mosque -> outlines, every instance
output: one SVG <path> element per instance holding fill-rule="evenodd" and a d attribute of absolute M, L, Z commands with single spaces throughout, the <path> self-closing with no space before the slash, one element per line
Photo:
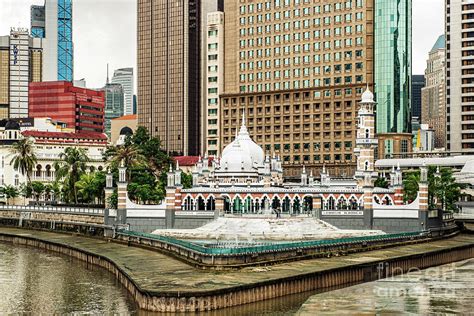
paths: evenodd
<path fill-rule="evenodd" d="M 288 183 L 283 180 L 283 169 L 280 157 L 271 156 L 252 140 L 247 129 L 244 114 L 240 130 L 233 141 L 224 149 L 221 156 L 209 163 L 208 157 L 200 158 L 193 170 L 193 188 L 183 189 L 181 183 L 181 171 L 178 165 L 174 171 L 171 165 L 167 177 L 166 208 L 178 211 L 209 211 L 218 210 L 228 214 L 269 214 L 276 212 L 287 215 L 296 215 L 309 213 L 316 209 L 321 210 L 343 210 L 350 211 L 367 210 L 379 207 L 403 205 L 402 170 L 393 168 L 390 174 L 390 188 L 373 187 L 378 174 L 374 169 L 374 150 L 378 143 L 375 135 L 374 94 L 368 89 L 363 93 L 358 114 L 358 128 L 356 144 L 354 151 L 357 157 L 357 170 L 352 178 L 342 179 L 332 179 L 323 166 L 320 177 L 315 178 L 312 173 L 308 174 L 303 166 L 299 183 Z"/>

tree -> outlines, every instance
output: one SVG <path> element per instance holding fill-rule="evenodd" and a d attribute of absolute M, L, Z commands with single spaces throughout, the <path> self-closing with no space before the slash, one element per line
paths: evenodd
<path fill-rule="evenodd" d="M 19 192 L 17 188 L 15 186 L 9 185 L 7 185 L 1 188 L 2 193 L 5 195 L 5 196 L 7 203 L 8 206 L 10 199 L 13 199 L 19 196 Z"/>
<path fill-rule="evenodd" d="M 87 165 L 89 159 L 84 149 L 83 148 L 69 147 L 62 152 L 59 157 L 61 161 L 55 163 L 54 167 L 56 171 L 56 179 L 59 180 L 64 179 L 64 183 L 63 190 L 65 194 L 65 198 L 69 201 L 74 201 L 77 205 L 78 201 L 78 197 L 77 190 L 75 185 L 79 180 L 82 174 L 86 173 Z"/>
<path fill-rule="evenodd" d="M 13 156 L 13 157 L 10 163 L 13 165 L 14 170 L 19 171 L 22 175 L 27 177 L 27 183 L 30 184 L 31 182 L 31 176 L 37 162 L 37 157 L 34 150 L 34 141 L 30 138 L 23 138 L 17 142 L 12 145 L 10 152 Z"/>
<path fill-rule="evenodd" d="M 452 211 L 456 209 L 455 203 L 458 202 L 461 195 L 461 191 L 463 185 L 456 183 L 451 168 L 441 168 L 438 173 L 437 167 L 431 166 L 428 169 L 428 203 L 430 209 L 440 208 L 444 210 L 450 210 Z M 403 182 L 404 186 L 404 198 L 405 202 L 413 202 L 417 197 L 419 189 L 420 175 L 419 171 L 405 173 Z"/>
<path fill-rule="evenodd" d="M 95 172 L 91 173 L 82 174 L 80 180 L 75 183 L 76 189 L 81 200 L 81 202 L 87 203 L 94 202 L 98 201 L 99 202 L 103 201 L 105 187 L 106 183 L 105 174 L 102 172 Z"/>
<path fill-rule="evenodd" d="M 44 184 L 38 181 L 34 181 L 30 183 L 31 191 L 37 203 L 39 202 L 40 196 L 44 193 L 45 189 L 45 188 Z"/>
<path fill-rule="evenodd" d="M 386 178 L 382 177 L 378 177 L 375 182 L 374 185 L 375 187 L 384 188 L 388 188 L 389 186 L 389 184 Z"/>
<path fill-rule="evenodd" d="M 115 169 L 119 167 L 123 164 L 128 169 L 127 176 L 127 180 L 131 179 L 130 178 L 130 169 L 141 165 L 146 162 L 146 158 L 143 156 L 142 152 L 139 147 L 129 142 L 121 146 L 116 146 L 108 147 L 104 155 L 111 169 Z"/>
<path fill-rule="evenodd" d="M 187 189 L 192 188 L 193 180 L 192 174 L 183 172 L 181 174 L 181 183 L 183 187 L 183 189 Z"/>
<path fill-rule="evenodd" d="M 404 194 L 404 201 L 410 203 L 414 201 L 417 197 L 419 189 L 420 175 L 419 171 L 415 171 L 417 172 L 412 172 L 406 173 L 404 180 L 403 178 Z"/>

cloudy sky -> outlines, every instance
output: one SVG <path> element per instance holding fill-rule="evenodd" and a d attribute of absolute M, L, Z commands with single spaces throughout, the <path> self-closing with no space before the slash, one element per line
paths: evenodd
<path fill-rule="evenodd" d="M 75 0 L 73 17 L 75 61 L 75 79 L 86 78 L 88 87 L 95 88 L 103 86 L 106 79 L 106 66 L 108 62 L 111 71 L 116 68 L 131 67 L 136 68 L 136 0 Z M 413 74 L 423 74 L 427 55 L 439 35 L 444 32 L 444 0 L 413 0 Z M 29 27 L 29 7 L 33 4 L 43 4 L 45 0 L 0 0 L 0 35 L 8 35 L 11 26 Z"/>

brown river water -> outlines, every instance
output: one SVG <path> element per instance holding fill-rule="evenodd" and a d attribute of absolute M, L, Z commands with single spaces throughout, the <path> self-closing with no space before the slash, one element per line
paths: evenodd
<path fill-rule="evenodd" d="M 351 314 L 359 315 L 386 314 L 396 315 L 400 314 L 474 314 L 474 259 L 467 261 L 412 273 L 402 276 L 359 285 L 324 293 L 309 292 L 267 301 L 198 315 L 271 315 L 284 316 L 288 315 Z M 140 311 L 128 293 L 115 279 L 112 274 L 102 269 L 69 257 L 32 248 L 0 243 L 0 314 L 76 314 L 160 315 L 164 315 Z"/>

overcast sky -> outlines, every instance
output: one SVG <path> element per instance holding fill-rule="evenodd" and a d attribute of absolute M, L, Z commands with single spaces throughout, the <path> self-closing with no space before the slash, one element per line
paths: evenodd
<path fill-rule="evenodd" d="M 136 67 L 136 0 L 74 0 L 73 24 L 74 58 L 74 79 L 86 78 L 88 87 L 95 88 L 102 87 L 106 79 L 106 66 L 109 62 L 110 72 L 112 76 L 113 69 L 127 67 Z M 413 74 L 423 74 L 428 53 L 438 37 L 444 32 L 444 0 L 413 0 Z M 11 26 L 30 27 L 30 4 L 43 4 L 45 0 L 0 0 L 0 35 L 8 35 Z"/>

